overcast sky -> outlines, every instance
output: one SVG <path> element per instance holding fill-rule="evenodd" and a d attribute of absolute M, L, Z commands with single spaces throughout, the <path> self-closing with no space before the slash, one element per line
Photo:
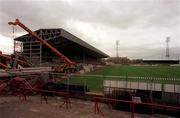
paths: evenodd
<path fill-rule="evenodd" d="M 170 47 L 170 55 L 171 59 L 179 59 L 180 57 L 180 0 L 0 0 L 0 50 L 6 53 L 11 53 L 13 49 L 12 32 L 12 27 L 8 26 L 7 21 L 13 21 L 18 18 L 27 26 L 32 30 L 36 30 L 40 28 L 63 28 L 78 37 L 102 51 L 111 56 L 116 56 L 116 40 L 119 40 L 119 56 L 126 56 L 132 58 L 155 59 L 165 59 L 165 54 L 166 42 L 165 44 L 166 37 L 170 36 L 171 37 L 169 45 Z M 21 28 L 17 28 L 16 36 L 19 36 L 25 33 Z"/>

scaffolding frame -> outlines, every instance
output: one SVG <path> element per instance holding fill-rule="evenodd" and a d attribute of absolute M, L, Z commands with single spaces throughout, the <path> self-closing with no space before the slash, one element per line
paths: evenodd
<path fill-rule="evenodd" d="M 35 62 L 36 66 L 41 66 L 42 64 L 42 54 L 43 50 L 42 52 L 43 45 L 34 37 L 30 35 L 25 35 L 27 36 L 24 36 L 22 41 L 18 41 L 14 39 L 14 54 L 18 53 L 22 55 L 28 60 L 32 63 Z M 60 34 L 61 34 L 59 30 L 57 29 L 41 29 L 36 32 L 39 37 L 43 39 L 50 40 L 57 40 L 55 39 L 60 38 Z M 20 47 L 20 51 L 18 50 Z"/>

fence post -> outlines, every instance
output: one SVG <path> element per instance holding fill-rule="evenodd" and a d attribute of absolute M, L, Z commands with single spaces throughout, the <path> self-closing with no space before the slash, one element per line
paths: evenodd
<path fill-rule="evenodd" d="M 126 81 L 125 79 L 126 83 L 125 85 L 125 89 L 127 92 L 128 82 L 128 76 L 126 71 Z"/>
<path fill-rule="evenodd" d="M 153 91 L 152 90 L 154 79 L 152 76 L 151 82 L 151 86 L 150 95 L 150 100 L 152 104 L 153 102 L 153 98 L 152 93 Z M 152 105 L 151 108 L 151 115 L 153 115 L 154 109 Z"/>
<path fill-rule="evenodd" d="M 85 95 L 87 87 L 86 77 L 84 76 L 83 75 L 84 83 L 84 94 L 86 98 L 86 93 Z"/>
<path fill-rule="evenodd" d="M 70 75 L 67 75 L 67 92 L 69 92 L 69 81 Z"/>
<path fill-rule="evenodd" d="M 134 106 L 134 102 L 132 102 L 132 109 L 131 118 L 134 118 L 134 113 L 135 111 Z"/>
<path fill-rule="evenodd" d="M 164 81 L 162 84 L 162 100 L 164 104 L 164 99 L 165 95 L 164 90 Z"/>

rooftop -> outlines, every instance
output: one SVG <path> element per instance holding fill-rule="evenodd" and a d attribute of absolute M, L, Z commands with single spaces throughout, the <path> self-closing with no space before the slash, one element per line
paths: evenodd
<path fill-rule="evenodd" d="M 105 58 L 109 57 L 108 55 L 91 45 L 89 44 L 77 37 L 72 34 L 61 28 L 57 28 L 59 29 L 40 29 L 35 31 L 39 37 L 48 41 L 51 40 L 62 40 L 62 38 L 60 37 L 62 37 L 71 42 L 71 46 L 73 46 L 72 44 L 78 44 L 78 45 L 83 47 L 84 49 L 88 51 L 88 53 L 92 53 L 92 55 L 96 55 L 96 56 L 101 58 Z M 33 39 L 33 36 L 29 34 L 25 34 L 25 35 L 15 38 L 14 40 L 24 42 L 31 40 L 36 40 L 35 38 Z M 70 44 L 69 42 L 68 44 Z M 67 41 L 66 42 L 67 44 Z"/>

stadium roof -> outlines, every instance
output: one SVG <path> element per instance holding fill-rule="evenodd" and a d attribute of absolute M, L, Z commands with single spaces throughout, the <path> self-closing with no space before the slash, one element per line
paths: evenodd
<path fill-rule="evenodd" d="M 40 29 L 35 31 L 37 35 L 43 39 L 50 41 L 48 40 L 54 40 L 56 39 L 61 40 L 60 36 L 61 37 L 62 37 L 69 41 L 79 45 L 80 46 L 81 46 L 86 50 L 87 50 L 88 53 L 92 53 L 90 54 L 96 56 L 100 58 L 105 58 L 109 57 L 108 55 L 98 49 L 94 47 L 77 37 L 73 35 L 65 30 L 61 28 L 57 28 L 59 29 Z M 33 37 L 33 36 L 29 34 L 25 34 L 25 35 L 15 38 L 14 40 L 24 42 L 31 40 Z"/>

